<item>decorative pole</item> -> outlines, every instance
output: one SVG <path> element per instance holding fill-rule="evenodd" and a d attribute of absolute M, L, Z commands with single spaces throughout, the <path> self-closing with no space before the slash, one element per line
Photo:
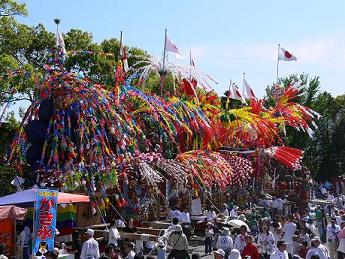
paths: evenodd
<path fill-rule="evenodd" d="M 121 29 L 120 34 L 120 46 L 119 55 L 121 58 L 123 53 L 121 52 L 123 47 L 122 45 L 123 43 L 123 33 Z"/>
<path fill-rule="evenodd" d="M 242 93 L 244 97 L 245 95 L 245 84 L 244 82 L 245 78 L 245 74 L 247 73 L 243 72 L 243 88 Z M 248 99 L 248 96 L 247 97 Z"/>
<path fill-rule="evenodd" d="M 166 47 L 167 33 L 167 29 L 165 29 L 164 45 L 163 54 L 163 63 L 162 61 L 163 65 L 161 74 L 160 87 L 160 93 L 162 98 L 163 96 L 163 85 L 165 84 L 165 80 L 166 66 L 165 68 L 166 64 L 165 65 L 166 61 Z"/>
<path fill-rule="evenodd" d="M 165 72 L 165 67 L 166 53 L 166 45 L 167 33 L 167 29 L 165 29 L 164 45 L 163 54 L 163 72 Z"/>
<path fill-rule="evenodd" d="M 278 50 L 277 63 L 276 72 L 277 82 L 278 84 L 279 72 L 279 58 L 280 44 L 278 44 Z"/>

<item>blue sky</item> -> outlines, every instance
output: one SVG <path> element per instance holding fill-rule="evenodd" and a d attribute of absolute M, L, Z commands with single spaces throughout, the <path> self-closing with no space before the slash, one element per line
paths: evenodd
<path fill-rule="evenodd" d="M 164 29 L 167 28 L 169 36 L 187 57 L 190 48 L 192 50 L 196 64 L 202 70 L 221 82 L 213 88 L 219 93 L 226 91 L 230 78 L 240 86 L 242 85 L 242 73 L 245 72 L 247 80 L 259 96 L 263 96 L 266 85 L 273 83 L 276 77 L 277 44 L 293 52 L 298 58 L 298 62 L 280 62 L 280 76 L 303 72 L 320 76 L 322 88 L 336 95 L 345 94 L 345 19 L 344 15 L 345 1 L 324 1 L 319 0 L 309 1 L 294 0 L 286 1 L 269 0 L 265 1 L 197 0 L 172 0 L 168 1 L 138 0 L 97 0 L 58 0 L 25 1 L 29 10 L 29 16 L 19 19 L 24 23 L 32 25 L 43 23 L 51 32 L 56 30 L 52 19 L 57 17 L 63 19 L 60 28 L 63 33 L 72 28 L 78 28 L 92 33 L 95 41 L 99 42 L 109 37 L 118 37 L 120 29 L 124 31 L 124 40 L 127 45 L 143 48 L 155 56 L 160 57 L 162 53 Z M 175 58 L 171 54 L 169 60 L 174 62 Z M 188 58 L 176 62 L 188 62 Z"/>

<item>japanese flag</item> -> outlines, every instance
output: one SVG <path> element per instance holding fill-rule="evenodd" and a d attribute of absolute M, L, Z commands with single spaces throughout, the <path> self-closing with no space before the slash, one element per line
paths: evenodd
<path fill-rule="evenodd" d="M 295 56 L 290 52 L 279 46 L 279 51 L 278 60 L 291 61 L 297 61 L 297 57 Z"/>
<path fill-rule="evenodd" d="M 57 47 L 61 47 L 63 54 L 66 54 L 66 52 L 64 40 L 62 35 L 60 31 L 57 28 L 56 37 L 56 45 Z"/>
<path fill-rule="evenodd" d="M 243 79 L 243 84 L 246 90 L 246 92 L 247 98 L 252 99 L 257 99 L 257 98 L 253 90 L 245 79 Z"/>
<path fill-rule="evenodd" d="M 184 57 L 180 51 L 174 43 L 170 40 L 168 36 L 166 36 L 166 40 L 165 47 L 166 51 L 171 52 L 176 54 L 176 57 L 184 58 Z"/>
<path fill-rule="evenodd" d="M 244 105 L 246 102 L 244 97 L 236 85 L 233 85 L 232 88 L 233 92 L 233 96 L 230 98 L 235 99 L 241 101 Z"/>

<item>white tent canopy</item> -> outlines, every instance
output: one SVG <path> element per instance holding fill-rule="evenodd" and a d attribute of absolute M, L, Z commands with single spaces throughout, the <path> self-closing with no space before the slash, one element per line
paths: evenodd
<path fill-rule="evenodd" d="M 37 189 L 29 189 L 24 191 L 5 196 L 0 198 L 0 206 L 7 205 L 16 205 L 20 207 L 33 207 L 34 202 L 36 201 Z M 89 202 L 89 196 L 59 192 L 58 195 L 58 204 L 68 203 L 85 202 Z"/>

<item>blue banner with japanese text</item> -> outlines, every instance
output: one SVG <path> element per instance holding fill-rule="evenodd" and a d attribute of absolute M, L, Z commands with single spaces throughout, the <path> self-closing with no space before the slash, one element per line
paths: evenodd
<path fill-rule="evenodd" d="M 33 255 L 36 255 L 37 251 L 44 255 L 45 252 L 53 250 L 54 246 L 54 242 L 56 231 L 57 207 L 58 194 L 58 190 L 44 189 L 38 189 L 36 199 L 34 211 L 34 234 L 33 251 Z"/>

